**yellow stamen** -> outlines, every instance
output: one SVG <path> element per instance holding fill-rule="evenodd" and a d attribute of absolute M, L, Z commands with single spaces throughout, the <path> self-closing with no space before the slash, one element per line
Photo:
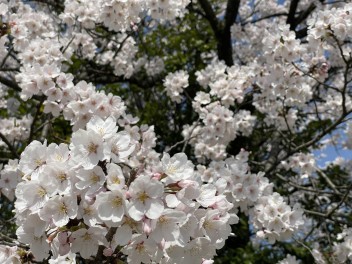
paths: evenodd
<path fill-rule="evenodd" d="M 91 143 L 88 145 L 88 150 L 89 154 L 95 153 L 96 154 L 97 154 L 97 150 L 99 146 L 93 143 L 94 142 L 89 142 Z"/>
<path fill-rule="evenodd" d="M 141 192 L 143 193 L 139 193 L 138 198 L 140 201 L 144 203 L 149 197 L 145 192 Z"/>

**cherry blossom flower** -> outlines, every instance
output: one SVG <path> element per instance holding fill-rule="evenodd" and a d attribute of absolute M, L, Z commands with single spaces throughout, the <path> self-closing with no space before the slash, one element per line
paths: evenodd
<path fill-rule="evenodd" d="M 130 201 L 128 208 L 128 213 L 130 217 L 137 221 L 141 220 L 145 216 L 151 219 L 156 219 L 160 217 L 164 209 L 164 205 L 161 199 L 163 192 L 163 185 L 162 183 L 147 176 L 140 176 L 134 181 L 132 183 L 129 189 Z"/>

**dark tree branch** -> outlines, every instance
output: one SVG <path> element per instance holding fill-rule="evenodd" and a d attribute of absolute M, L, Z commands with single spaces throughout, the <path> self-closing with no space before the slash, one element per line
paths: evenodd
<path fill-rule="evenodd" d="M 290 25 L 290 30 L 291 30 L 295 31 L 296 27 L 306 19 L 307 19 L 310 14 L 316 9 L 316 4 L 312 3 L 311 3 L 307 9 L 301 12 L 300 12 L 299 16 L 296 16 L 298 5 L 300 0 L 291 0 L 288 17 L 286 22 Z M 296 32 L 296 38 L 300 39 L 306 36 L 307 36 L 307 27 L 304 27 L 297 31 Z M 318 0 L 323 4 L 324 4 L 324 0 Z"/>
<path fill-rule="evenodd" d="M 306 37 L 308 32 L 308 28 L 306 27 L 305 27 L 297 31 L 296 32 L 296 38 L 299 39 Z"/>
<path fill-rule="evenodd" d="M 239 8 L 240 4 L 240 0 L 228 0 L 227 7 L 225 15 L 225 24 L 224 31 L 230 30 L 231 26 L 235 23 Z"/>
<path fill-rule="evenodd" d="M 285 12 L 281 12 L 283 13 L 277 13 L 261 17 L 255 20 L 247 21 L 246 21 L 240 24 L 243 26 L 244 26 L 250 23 L 253 24 L 257 23 L 258 22 L 263 20 L 272 18 L 277 17 L 283 16 L 287 16 L 289 15 Z"/>
<path fill-rule="evenodd" d="M 225 16 L 225 24 L 223 30 L 222 29 L 221 39 L 218 43 L 218 55 L 220 60 L 224 60 L 227 66 L 231 66 L 234 64 L 233 59 L 231 31 L 231 26 L 235 23 L 239 8 L 240 4 L 240 0 L 228 0 L 227 5 Z"/>
<path fill-rule="evenodd" d="M 0 75 L 0 83 L 1 83 L 14 90 L 21 93 L 22 89 L 14 80 L 11 80 L 7 78 Z M 37 95 L 33 95 L 32 98 L 33 98 L 40 101 L 41 99 L 42 101 L 43 96 Z"/>
<path fill-rule="evenodd" d="M 295 30 L 295 29 L 297 25 L 297 21 L 295 20 L 295 16 L 299 1 L 300 0 L 291 0 L 290 9 L 289 7 L 289 12 L 286 23 L 290 25 L 290 30 Z"/>
<path fill-rule="evenodd" d="M 313 2 L 306 10 L 299 15 L 295 22 L 295 27 L 302 22 L 315 10 L 316 6 Z"/>
<path fill-rule="evenodd" d="M 209 0 L 199 0 L 199 3 L 201 7 L 205 13 L 205 16 L 209 23 L 217 39 L 221 38 L 220 37 L 220 34 L 219 25 L 218 21 L 212 7 L 208 1 Z"/>
<path fill-rule="evenodd" d="M 15 148 L 14 147 L 2 133 L 0 131 L 0 137 L 5 143 L 8 147 L 12 154 L 18 159 L 19 159 L 19 156 Z"/>
<path fill-rule="evenodd" d="M 212 29 L 217 40 L 218 45 L 217 46 L 219 59 L 225 61 L 227 66 L 232 66 L 234 62 L 233 61 L 232 53 L 231 30 L 231 26 L 235 23 L 239 8 L 240 4 L 240 0 L 228 0 L 224 20 L 223 26 L 221 26 L 211 5 L 208 0 L 199 0 L 199 3 L 205 14 L 205 17 L 209 22 Z"/>
<path fill-rule="evenodd" d="M 1 83 L 15 90 L 16 91 L 21 92 L 22 89 L 20 88 L 16 82 L 6 78 L 0 75 L 0 83 Z"/>

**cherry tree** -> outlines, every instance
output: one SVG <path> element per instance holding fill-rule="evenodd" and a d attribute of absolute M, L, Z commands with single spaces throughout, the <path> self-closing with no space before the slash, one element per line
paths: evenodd
<path fill-rule="evenodd" d="M 310 0 L 72 0 L 0 0 L 0 179 L 1 201 L 0 263 L 179 263 L 200 264 L 248 261 L 252 263 L 348 263 L 352 261 L 352 192 L 350 150 L 352 146 L 352 5 L 350 1 Z"/>

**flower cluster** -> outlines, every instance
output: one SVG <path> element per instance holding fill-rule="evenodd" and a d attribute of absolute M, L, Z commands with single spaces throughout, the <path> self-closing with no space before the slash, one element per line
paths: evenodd
<path fill-rule="evenodd" d="M 227 67 L 222 61 L 214 60 L 203 70 L 196 72 L 197 81 L 201 86 L 205 88 L 210 87 L 210 95 L 218 97 L 223 105 L 227 107 L 235 104 L 235 102 L 240 103 L 243 101 L 244 95 L 246 90 L 253 80 L 254 74 L 253 70 L 249 67 L 239 67 L 237 64 L 231 67 Z"/>
<path fill-rule="evenodd" d="M 181 95 L 184 89 L 188 87 L 188 80 L 189 76 L 187 72 L 186 72 L 182 70 L 172 73 L 170 73 L 165 77 L 164 84 L 166 91 L 167 94 L 173 102 L 174 101 L 180 103 L 182 98 Z"/>
<path fill-rule="evenodd" d="M 289 169 L 295 170 L 299 173 L 301 178 L 306 178 L 310 176 L 316 169 L 315 159 L 313 154 L 297 153 L 289 157 L 288 161 L 282 161 L 281 164 L 286 170 L 291 170 Z"/>
<path fill-rule="evenodd" d="M 74 50 L 83 46 L 81 52 L 83 56 L 88 58 L 94 55 L 96 47 L 92 39 L 87 33 L 75 32 L 65 37 L 58 39 L 49 32 L 54 32 L 57 26 L 51 18 L 43 12 L 39 11 L 35 11 L 26 5 L 19 3 L 13 9 L 16 13 L 9 14 L 7 19 L 12 22 L 11 32 L 15 48 L 18 52 L 22 65 L 20 73 L 16 75 L 16 79 L 22 89 L 21 98 L 25 100 L 37 95 L 46 97 L 44 104 L 44 112 L 58 116 L 65 108 L 64 117 L 72 123 L 76 128 L 83 127 L 93 114 L 105 117 L 112 115 L 118 118 L 124 115 L 124 111 L 125 107 L 120 98 L 111 94 L 107 95 L 103 92 L 97 92 L 93 86 L 84 82 L 80 82 L 75 86 L 73 83 L 73 75 L 62 72 L 63 68 L 62 62 L 69 60 Z"/>
<path fill-rule="evenodd" d="M 164 71 L 165 66 L 164 63 L 163 59 L 159 57 L 154 57 L 152 58 L 146 62 L 146 64 L 144 67 L 148 76 L 151 77 L 153 77 L 159 74 Z"/>
<path fill-rule="evenodd" d="M 342 233 L 338 234 L 338 240 L 343 240 L 343 242 L 337 243 L 334 244 L 334 257 L 338 262 L 339 263 L 346 263 L 346 261 L 350 260 L 351 262 L 352 258 L 352 229 L 350 228 L 345 228 Z"/>
<path fill-rule="evenodd" d="M 87 0 L 81 1 L 77 1 L 65 0 L 65 12 L 59 16 L 67 25 L 73 25 L 77 19 L 85 28 L 93 28 L 96 23 L 102 23 L 111 30 L 117 32 L 124 32 L 133 28 L 145 15 L 149 14 L 152 18 L 160 20 L 161 22 L 176 19 L 174 18 L 182 16 L 185 11 L 185 7 L 189 4 L 189 0 L 178 1 L 174 0 L 161 1 L 153 0 L 144 1 L 138 0 L 132 0 L 128 1 L 124 0 L 98 0 L 93 3 Z"/>
<path fill-rule="evenodd" d="M 328 216 L 327 221 L 344 218 L 347 214 L 345 199 L 349 199 L 346 187 L 338 177 L 332 177 L 333 192 L 323 185 L 305 186 L 308 177 L 319 170 L 310 148 L 330 144 L 335 140 L 323 141 L 323 135 L 347 124 L 343 146 L 352 149 L 352 127 L 347 118 L 352 110 L 351 89 L 351 68 L 352 4 L 330 3 L 324 5 L 318 1 L 300 0 L 293 18 L 303 21 L 290 25 L 292 1 L 241 1 L 239 17 L 231 27 L 232 66 L 228 66 L 208 49 L 214 45 L 207 40 L 196 52 L 203 52 L 195 63 L 175 66 L 160 52 L 138 50 L 139 46 L 155 39 L 144 36 L 167 28 L 188 12 L 193 12 L 181 30 L 205 11 L 200 1 L 180 0 L 66 0 L 60 14 L 51 17 L 48 6 L 37 3 L 26 5 L 20 0 L 0 0 L 0 23 L 8 27 L 0 36 L 1 77 L 10 89 L 0 86 L 0 110 L 8 116 L 0 120 L 0 147 L 8 147 L 6 157 L 24 149 L 19 160 L 11 160 L 0 172 L 0 192 L 15 203 L 17 234 L 19 241 L 30 246 L 35 262 L 50 258 L 49 263 L 76 263 L 76 256 L 96 262 L 104 258 L 125 259 L 130 263 L 209 263 L 231 234 L 231 225 L 238 224 L 238 212 L 247 216 L 259 242 L 265 239 L 272 243 L 289 239 L 304 223 L 303 211 L 296 202 L 309 199 L 306 213 Z M 133 100 L 127 97 L 125 102 L 118 96 L 103 91 L 110 80 L 122 87 L 151 85 L 153 97 L 162 96 L 159 85 L 161 76 L 166 76 L 163 82 L 166 94 L 173 102 L 185 104 L 187 112 L 191 105 L 181 97 L 194 77 L 199 84 L 190 95 L 195 116 L 181 120 L 193 120 L 183 127 L 184 148 L 192 152 L 188 158 L 185 153 L 169 154 L 155 152 L 156 138 L 153 127 L 137 126 L 138 119 L 126 114 L 127 107 L 135 110 Z M 73 133 L 69 145 L 34 141 L 26 147 L 21 141 L 32 139 L 43 126 L 35 128 L 41 121 L 41 112 L 55 118 L 61 116 L 71 124 Z M 352 230 L 346 229 L 338 237 L 341 243 L 335 243 L 330 258 L 341 264 L 352 259 Z M 288 201 L 281 196 L 265 176 L 263 169 L 285 181 L 282 186 L 293 183 L 289 190 L 293 192 Z M 223 19 L 227 20 L 226 0 L 212 4 L 218 23 L 211 24 L 214 30 L 218 27 L 222 36 Z M 0 245 L 0 263 L 20 263 L 17 248 Z M 20 112 L 18 97 L 25 101 L 33 98 L 41 102 L 36 117 L 18 117 L 29 102 L 21 102 Z M 243 150 L 235 158 L 227 154 L 242 145 L 241 138 L 252 136 L 243 143 L 252 147 L 254 169 L 249 168 L 249 153 Z M 324 237 L 323 233 L 307 230 L 315 226 L 317 218 L 313 217 L 305 227 L 308 237 Z M 352 165 L 351 161 L 338 158 L 332 165 L 349 172 Z M 325 263 L 323 250 L 316 246 L 311 252 L 317 263 Z M 300 179 L 287 182 L 278 174 L 277 170 L 284 170 Z M 281 264 L 296 264 L 301 262 L 288 254 Z M 165 69 L 184 69 L 164 75 Z M 163 148 L 169 143 L 169 137 L 157 146 Z M 340 204 L 332 198 L 345 196 Z M 157 40 L 163 43 L 169 40 L 157 36 Z M 158 23 L 165 23 L 165 27 L 157 27 Z M 170 151 L 180 145 L 178 141 Z M 190 159 L 198 161 L 196 167 Z"/>
<path fill-rule="evenodd" d="M 134 131 L 126 129 L 119 132 L 114 118 L 110 117 L 104 120 L 94 115 L 84 130 L 80 129 L 73 133 L 70 145 L 43 144 L 34 140 L 22 154 L 18 166 L 12 166 L 24 176 L 17 186 L 15 203 L 19 241 L 29 244 L 36 259 L 41 260 L 48 257 L 51 250 L 55 259 L 77 252 L 85 259 L 97 254 L 99 246 L 103 247 L 105 256 L 115 255 L 116 250 L 121 250 L 127 256 L 130 263 L 148 263 L 152 261 L 160 263 L 201 263 L 203 259 L 211 259 L 215 254 L 215 250 L 221 248 L 231 233 L 230 225 L 238 222 L 234 209 L 238 208 L 250 214 L 251 210 L 258 212 L 259 205 L 253 207 L 259 200 L 261 205 L 265 198 L 277 202 L 276 214 L 266 218 L 280 219 L 285 225 L 283 229 L 274 228 L 275 239 L 286 239 L 299 225 L 299 221 L 293 219 L 302 213 L 284 204 L 279 204 L 281 197 L 272 193 L 272 187 L 262 173 L 250 174 L 247 163 L 248 153 L 243 151 L 235 158 L 228 159 L 224 162 L 213 162 L 209 167 L 199 166 L 194 171 L 194 166 L 184 153 L 178 153 L 171 157 L 165 152 L 161 159 L 152 149 L 155 145 L 155 134 L 149 128 L 141 128 Z M 271 223 L 262 223 L 263 230 L 271 230 Z"/>
<path fill-rule="evenodd" d="M 211 208 L 217 197 L 214 192 L 209 198 L 197 190 L 199 184 L 194 177 L 193 166 L 183 153 L 170 157 L 166 153 L 160 161 L 153 154 L 148 163 L 145 155 L 140 155 L 154 145 L 147 142 L 149 130 L 141 133 L 146 142 L 138 143 L 127 130 L 116 133 L 118 129 L 112 116 L 105 121 L 94 116 L 85 129 L 73 133 L 71 145 L 42 144 L 37 141 L 32 142 L 21 155 L 19 169 L 24 174 L 23 180 L 16 188 L 16 210 L 19 228 L 17 232 L 20 241 L 30 244 L 33 253 L 37 260 L 48 257 L 49 250 L 53 250 L 54 258 L 65 255 L 71 252 L 78 253 L 85 258 L 96 255 L 99 245 L 105 246 L 107 252 L 113 253 L 117 247 L 122 248 L 131 263 L 158 261 L 162 258 L 172 258 L 178 249 L 189 253 L 189 258 L 196 258 L 200 262 L 203 257 L 212 257 L 215 253 L 214 245 L 222 244 L 230 233 L 229 224 L 234 222 L 225 208 Z M 108 241 L 105 237 L 110 228 L 117 228 L 113 238 Z M 154 255 L 160 243 L 164 244 L 158 255 Z M 200 251 L 195 256 L 193 252 L 196 248 Z M 178 257 L 188 258 L 186 253 Z M 47 239 L 54 241 L 48 245 Z M 219 235 L 217 231 L 224 230 Z M 204 232 L 210 233 L 204 237 Z M 198 208 L 202 205 L 204 209 Z"/>
<path fill-rule="evenodd" d="M 4 36 L 0 36 L 0 59 L 1 61 L 6 57 L 7 51 L 6 45 L 5 45 L 7 41 L 7 37 L 5 34 Z"/>
<path fill-rule="evenodd" d="M 273 243 L 277 240 L 285 240 L 291 237 L 294 232 L 298 227 L 304 223 L 302 215 L 303 215 L 303 211 L 297 203 L 293 208 L 293 209 L 285 203 L 283 198 L 277 193 L 272 194 L 274 195 L 268 196 L 264 196 L 259 199 L 257 204 L 252 212 L 252 218 L 254 223 L 254 227 L 258 230 L 256 235 L 263 238 L 267 238 L 270 243 Z"/>
<path fill-rule="evenodd" d="M 300 263 L 296 258 L 295 256 L 290 256 L 292 255 L 288 254 L 285 259 L 282 260 L 277 263 L 278 264 L 298 264 Z"/>
<path fill-rule="evenodd" d="M 136 43 L 134 39 L 130 37 L 125 34 L 118 34 L 116 42 L 121 43 L 115 47 L 115 43 L 109 43 L 108 48 L 112 48 L 99 55 L 99 59 L 102 64 L 109 64 L 111 63 L 114 67 L 114 74 L 118 76 L 123 76 L 126 78 L 130 78 L 136 69 L 134 64 L 138 64 L 133 60 L 135 60 L 135 56 L 138 50 L 136 46 Z M 120 50 L 116 56 L 114 48 Z"/>
<path fill-rule="evenodd" d="M 295 61 L 302 56 L 302 47 L 300 46 L 300 42 L 296 37 L 295 33 L 289 29 L 289 25 L 278 25 L 278 32 L 273 33 L 267 32 L 266 36 L 263 40 L 264 47 L 264 51 L 268 56 L 265 58 L 273 60 L 270 62 L 274 62 L 275 59 L 281 59 L 288 62 Z"/>
<path fill-rule="evenodd" d="M 10 160 L 9 163 L 4 166 L 0 173 L 0 186 L 1 194 L 5 195 L 9 200 L 13 201 L 15 197 L 15 189 L 17 185 L 21 180 L 22 175 L 19 169 L 18 168 L 18 160 Z"/>
<path fill-rule="evenodd" d="M 235 205 L 235 208 L 240 208 L 243 212 L 247 213 L 261 196 L 271 195 L 273 187 L 263 173 L 252 174 L 249 169 L 247 162 L 249 153 L 243 150 L 234 158 L 228 158 L 224 161 L 212 161 L 207 168 L 201 165 L 197 166 L 198 171 L 201 172 L 201 177 L 204 182 L 210 182 L 217 186 L 217 192 L 222 193 L 227 196 L 232 196 L 231 202 Z"/>
<path fill-rule="evenodd" d="M 352 7 L 351 3 L 346 5 L 342 8 L 334 8 L 330 10 L 323 10 L 316 13 L 312 18 L 308 20 L 309 30 L 309 41 L 313 41 L 317 45 L 321 44 L 319 42 L 324 40 L 329 39 L 336 37 L 338 41 L 342 41 L 346 39 L 351 37 L 352 33 L 352 13 L 351 15 Z"/>
<path fill-rule="evenodd" d="M 30 116 L 25 116 L 20 119 L 12 117 L 7 119 L 5 118 L 0 120 L 0 131 L 6 138 L 9 142 L 12 142 L 24 140 L 28 139 L 28 138 L 30 134 L 30 127 L 33 120 L 33 117 L 29 115 Z M 0 138 L 0 145 L 4 145 L 5 144 Z"/>
<path fill-rule="evenodd" d="M 194 145 L 195 151 L 197 158 L 202 159 L 204 156 L 216 160 L 222 159 L 226 157 L 225 149 L 227 144 L 236 138 L 237 135 L 242 135 L 249 136 L 252 132 L 256 119 L 248 110 L 239 110 L 237 114 L 234 115 L 234 113 L 226 107 L 222 105 L 217 101 L 210 103 L 210 99 L 209 95 L 202 92 L 199 92 L 196 97 L 194 103 L 194 108 L 199 115 L 204 125 L 199 125 L 195 122 L 193 126 L 185 127 L 184 128 L 183 134 L 185 138 L 191 138 L 190 143 Z"/>
<path fill-rule="evenodd" d="M 0 109 L 2 109 L 6 108 L 7 104 L 6 95 L 7 97 L 7 92 L 6 88 L 2 85 L 0 83 Z"/>
<path fill-rule="evenodd" d="M 21 262 L 20 257 L 17 253 L 18 247 L 16 246 L 11 247 L 3 245 L 0 245 L 0 262 L 4 264 L 20 264 Z M 0 7 L 1 9 L 1 5 L 0 3 Z"/>
<path fill-rule="evenodd" d="M 74 124 L 73 129 L 76 130 L 85 126 L 85 125 L 90 119 L 94 115 L 99 116 L 104 119 L 111 115 L 118 118 L 125 114 L 125 106 L 120 97 L 115 96 L 110 93 L 107 95 L 103 92 L 97 92 L 92 84 L 88 84 L 84 81 L 82 81 L 70 89 L 73 93 L 68 93 L 67 96 L 68 103 L 65 108 L 64 112 L 64 116 L 67 120 L 71 120 L 71 124 Z M 70 95 L 72 96 L 70 99 Z"/>

